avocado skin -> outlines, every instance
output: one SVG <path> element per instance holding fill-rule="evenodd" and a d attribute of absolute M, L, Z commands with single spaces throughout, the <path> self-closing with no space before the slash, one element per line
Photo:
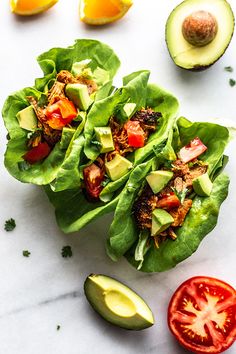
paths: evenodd
<path fill-rule="evenodd" d="M 120 325 L 111 321 L 107 318 L 106 318 L 101 314 L 100 314 L 98 306 L 94 306 L 96 305 L 91 301 L 87 291 L 90 280 L 90 277 L 99 276 L 103 276 L 107 278 L 109 278 L 117 282 L 117 281 L 115 278 L 101 274 L 98 274 L 92 273 L 88 275 L 84 283 L 84 293 L 87 300 L 95 312 L 105 320 L 112 325 L 126 330 L 133 331 L 140 331 L 147 328 L 151 327 L 154 323 L 154 319 L 153 318 L 153 323 L 150 323 L 146 322 L 146 326 L 133 328 L 129 327 L 127 327 L 124 325 Z M 132 292 L 144 301 L 137 293 L 132 290 Z M 130 289 L 128 286 L 123 283 L 121 283 L 121 284 Z M 149 306 L 145 303 L 148 309 L 152 312 Z"/>
<path fill-rule="evenodd" d="M 174 63 L 177 67 L 182 69 L 186 71 L 197 72 L 201 72 L 206 70 L 216 63 L 219 59 L 220 60 L 223 55 L 224 55 L 230 44 L 233 36 L 234 35 L 235 23 L 235 17 L 233 12 L 232 10 L 233 28 L 233 29 L 228 43 L 223 53 L 214 61 L 208 64 L 203 66 L 199 65 L 192 68 L 186 68 L 179 65 L 175 62 L 170 52 L 167 39 L 167 20 L 165 27 L 165 40 L 167 48 L 169 55 Z M 185 0 L 183 1 L 173 9 L 171 13 L 179 6 L 187 0 Z"/>

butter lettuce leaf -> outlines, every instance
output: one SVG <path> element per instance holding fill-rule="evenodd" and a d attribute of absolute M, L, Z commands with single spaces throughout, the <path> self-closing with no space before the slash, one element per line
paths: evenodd
<path fill-rule="evenodd" d="M 44 186 L 44 189 L 50 201 L 55 208 L 55 212 L 56 218 L 58 225 L 63 232 L 68 233 L 76 232 L 78 231 L 92 221 L 106 214 L 114 211 L 116 207 L 119 198 L 118 194 L 113 200 L 108 203 L 98 202 L 97 203 L 89 202 L 86 198 L 82 190 L 79 188 L 75 190 L 68 190 L 55 193 L 51 190 L 50 186 Z"/>
<path fill-rule="evenodd" d="M 140 262 L 135 262 L 135 254 L 139 239 L 139 231 L 135 223 L 132 211 L 134 202 L 142 189 L 146 176 L 151 169 L 155 169 L 166 160 L 166 161 L 174 159 L 173 151 L 178 152 L 181 147 L 197 136 L 201 139 L 208 148 L 206 152 L 201 155 L 200 159 L 208 163 L 208 169 L 213 181 L 213 191 L 209 197 L 201 197 L 195 196 L 193 200 L 193 205 L 182 227 L 178 228 L 176 241 L 168 240 L 162 243 L 157 250 L 153 242 L 144 256 L 144 260 L 140 271 L 153 272 L 163 271 L 173 267 L 178 263 L 191 255 L 197 248 L 201 241 L 216 225 L 219 212 L 220 206 L 226 197 L 228 192 L 229 178 L 225 175 L 220 173 L 227 160 L 224 156 L 224 150 L 229 140 L 229 132 L 227 128 L 216 124 L 199 122 L 193 123 L 182 117 L 178 120 L 173 132 L 169 136 L 165 146 L 161 149 L 154 149 L 156 156 L 152 162 L 149 161 L 136 167 L 132 172 L 120 196 L 116 209 L 113 221 L 111 225 L 107 242 L 107 253 L 114 260 L 118 260 L 123 254 L 136 268 L 140 268 Z M 188 236 L 188 243 L 185 242 Z"/>
<path fill-rule="evenodd" d="M 60 70 L 71 70 L 73 63 L 86 59 L 91 59 L 89 65 L 92 71 L 99 68 L 106 71 L 109 75 L 104 75 L 104 86 L 101 81 L 101 76 L 99 79 L 100 86 L 95 98 L 95 102 L 105 98 L 113 89 L 112 84 L 112 80 L 120 65 L 119 59 L 110 47 L 98 41 L 85 39 L 81 40 L 76 40 L 74 45 L 67 48 L 54 48 L 40 55 L 37 59 L 40 66 L 45 76 L 35 80 L 35 87 L 28 87 L 12 94 L 6 99 L 2 110 L 2 114 L 9 138 L 5 155 L 5 165 L 9 172 L 17 179 L 23 182 L 31 183 L 39 185 L 45 185 L 54 181 L 54 188 L 59 191 L 68 188 L 75 188 L 80 184 L 78 168 L 79 158 L 84 144 L 84 139 L 79 137 L 82 133 L 85 121 L 80 124 L 71 143 L 67 152 L 57 143 L 47 158 L 42 161 L 32 165 L 25 163 L 22 157 L 27 151 L 27 138 L 28 132 L 20 127 L 16 115 L 21 110 L 29 106 L 27 96 L 34 96 L 38 101 L 49 89 Z"/>
<path fill-rule="evenodd" d="M 143 148 L 137 149 L 134 153 L 130 154 L 130 158 L 133 162 L 135 168 L 139 164 L 148 159 L 155 149 L 159 147 L 163 142 L 167 140 L 169 132 L 171 131 L 175 121 L 178 112 L 179 106 L 178 100 L 170 93 L 163 89 L 153 84 L 148 84 L 146 91 L 145 102 L 140 102 L 141 106 L 146 107 L 152 108 L 153 110 L 162 114 L 162 117 L 159 119 L 157 129 L 153 134 L 151 134 L 147 142 Z M 100 195 L 100 199 L 104 201 L 111 200 L 113 193 L 127 181 L 129 177 L 129 173 L 118 180 L 113 182 L 108 183 L 106 187 L 103 190 Z M 133 75 L 132 74 L 124 78 L 124 83 L 128 82 L 132 79 Z"/>

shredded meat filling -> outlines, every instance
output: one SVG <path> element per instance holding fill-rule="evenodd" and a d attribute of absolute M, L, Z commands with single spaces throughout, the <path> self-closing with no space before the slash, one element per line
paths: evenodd
<path fill-rule="evenodd" d="M 125 125 L 120 125 L 113 116 L 110 120 L 110 126 L 112 133 L 114 143 L 115 147 L 115 151 L 111 152 L 112 153 L 107 154 L 107 159 L 108 161 L 114 158 L 115 154 L 119 153 L 120 155 L 124 156 L 129 153 L 135 150 L 135 148 L 130 146 L 128 142 L 128 135 L 126 130 Z M 155 112 L 149 108 L 147 109 L 143 109 L 135 113 L 135 115 L 130 119 L 133 121 L 138 121 L 145 134 L 145 141 L 147 140 L 150 134 L 156 130 L 158 122 L 158 119 L 162 116 L 160 112 Z"/>
<path fill-rule="evenodd" d="M 186 217 L 186 216 L 190 209 L 192 205 L 192 200 L 190 199 L 186 199 L 182 202 L 184 203 L 178 207 L 178 208 L 170 210 L 169 212 L 174 219 L 174 222 L 170 225 L 173 227 L 177 227 L 182 225 Z"/>
<path fill-rule="evenodd" d="M 183 223 L 188 213 L 192 206 L 192 200 L 186 197 L 192 190 L 192 183 L 193 179 L 207 172 L 208 165 L 196 160 L 190 164 L 184 163 L 178 159 L 172 163 L 172 170 L 174 174 L 172 179 L 165 188 L 156 195 L 152 191 L 148 184 L 135 202 L 133 209 L 135 219 L 137 224 L 140 229 L 151 229 L 152 223 L 152 211 L 160 206 L 164 200 L 169 194 L 173 193 L 174 188 L 178 194 L 186 190 L 185 198 L 180 206 L 169 208 L 168 211 L 174 220 L 170 227 L 153 238 L 156 247 L 168 237 L 174 240 L 178 237 L 175 232 L 175 228 L 182 226 Z"/>
<path fill-rule="evenodd" d="M 67 70 L 63 70 L 59 72 L 57 76 L 57 81 L 60 81 L 58 82 L 66 84 L 73 83 L 78 83 L 86 85 L 88 88 L 89 95 L 96 91 L 97 91 L 98 88 L 96 83 L 94 80 L 84 77 L 86 76 L 80 75 L 76 77 L 68 71 Z"/>

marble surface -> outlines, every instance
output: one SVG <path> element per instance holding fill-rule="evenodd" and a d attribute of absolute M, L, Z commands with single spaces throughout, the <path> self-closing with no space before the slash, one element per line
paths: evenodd
<path fill-rule="evenodd" d="M 177 267 L 165 273 L 150 275 L 138 273 L 124 260 L 114 264 L 105 254 L 104 242 L 111 219 L 111 215 L 95 222 L 76 234 L 68 236 L 59 231 L 55 221 L 53 210 L 40 187 L 22 184 L 13 179 L 4 168 L 3 159 L 6 132 L 2 122 L 0 122 L 1 143 L 0 148 L 0 199 L 1 203 L 0 228 L 0 353 L 9 354 L 135 354 L 153 353 L 168 354 L 180 354 L 187 353 L 174 340 L 168 330 L 166 323 L 166 313 L 168 302 L 173 292 L 180 283 L 189 277 L 197 275 L 207 275 L 221 278 L 235 286 L 235 251 L 236 245 L 235 224 L 236 159 L 235 154 L 236 144 L 233 140 L 227 150 L 231 160 L 226 169 L 231 178 L 230 193 L 221 210 L 218 225 L 201 244 L 196 253 Z M 41 16 L 24 19 L 13 16 L 9 11 L 9 1 L 2 1 L 0 8 L 0 46 L 1 50 L 0 69 L 0 107 L 9 93 L 33 83 L 34 78 L 42 75 L 34 57 L 53 46 L 64 46 L 71 45 L 75 38 L 93 38 L 101 40 L 111 45 L 120 57 L 122 64 L 116 82 L 120 83 L 122 76 L 138 69 L 151 69 L 151 80 L 170 90 L 179 98 L 181 106 L 180 113 L 194 120 L 217 120 L 236 125 L 236 110 L 235 106 L 236 88 L 230 87 L 228 81 L 230 77 L 236 78 L 236 38 L 234 38 L 227 52 L 221 60 L 206 72 L 200 73 L 185 72 L 175 67 L 169 58 L 164 39 L 164 28 L 166 19 L 170 11 L 179 1 L 173 0 L 159 1 L 153 0 L 135 1 L 135 5 L 123 20 L 112 25 L 99 28 L 88 28 L 78 21 L 78 0 L 61 0 L 54 8 Z M 122 280 L 144 297 L 154 312 L 156 323 L 152 328 L 139 332 L 131 332 L 110 326 L 92 311 L 83 295 L 83 283 L 87 275 L 92 272 L 104 273 Z M 11 217 L 15 218 L 17 226 L 14 231 L 8 233 L 4 231 L 4 222 Z M 60 253 L 63 245 L 72 245 L 73 257 L 69 259 L 63 259 Z M 224 67 L 229 65 L 235 66 L 235 72 L 231 74 L 225 72 Z M 23 257 L 22 252 L 25 248 L 31 252 L 30 258 Z M 236 352 L 235 345 L 226 352 L 232 354 Z M 234 1 L 230 1 L 235 11 L 236 6 Z M 57 325 L 62 326 L 58 332 Z"/>

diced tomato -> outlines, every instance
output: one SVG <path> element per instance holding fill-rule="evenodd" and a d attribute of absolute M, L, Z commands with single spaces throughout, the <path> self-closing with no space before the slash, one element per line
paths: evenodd
<path fill-rule="evenodd" d="M 223 352 L 232 345 L 236 337 L 236 290 L 228 284 L 218 279 L 201 276 L 197 276 L 189 279 L 179 286 L 175 292 L 169 304 L 168 313 L 168 324 L 171 331 L 180 344 L 192 352 L 198 354 L 214 354 Z"/>
<path fill-rule="evenodd" d="M 94 163 L 84 168 L 83 172 L 85 187 L 87 193 L 89 198 L 90 197 L 93 201 L 94 200 L 98 199 L 103 187 L 101 184 L 104 179 L 104 171 L 99 167 L 95 164 Z"/>
<path fill-rule="evenodd" d="M 41 143 L 40 142 L 38 146 L 34 147 L 30 150 L 24 155 L 23 154 L 23 159 L 29 163 L 32 164 L 36 163 L 42 160 L 48 156 L 51 150 L 51 149 L 47 143 L 45 142 Z"/>
<path fill-rule="evenodd" d="M 174 193 L 170 193 L 170 194 L 163 197 L 157 202 L 156 207 L 159 208 L 167 210 L 171 210 L 171 209 L 179 207 L 181 203 L 179 199 Z"/>
<path fill-rule="evenodd" d="M 137 121 L 133 121 L 129 120 L 125 125 L 125 129 L 127 130 L 128 140 L 129 147 L 130 146 L 135 148 L 139 148 L 144 146 L 145 142 L 145 133 L 143 129 L 141 127 L 139 122 Z"/>
<path fill-rule="evenodd" d="M 179 154 L 180 159 L 185 163 L 187 163 L 192 160 L 196 158 L 201 155 L 201 154 L 207 150 L 207 148 L 198 137 L 196 137 L 188 144 L 182 148 L 180 149 Z"/>
<path fill-rule="evenodd" d="M 56 129 L 61 130 L 65 125 L 70 124 L 73 119 L 77 117 L 77 111 L 73 103 L 66 98 L 61 98 L 60 100 L 53 104 L 48 106 L 45 111 L 45 115 L 46 115 L 48 119 L 47 123 L 54 129 Z"/>

